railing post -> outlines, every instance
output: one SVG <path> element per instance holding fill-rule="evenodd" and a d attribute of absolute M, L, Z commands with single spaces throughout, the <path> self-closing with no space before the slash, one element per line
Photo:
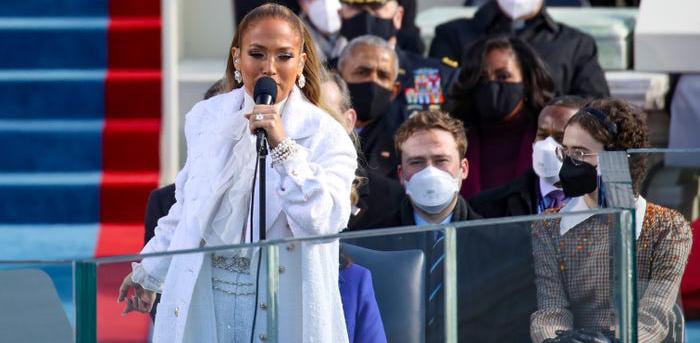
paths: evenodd
<path fill-rule="evenodd" d="M 268 306 L 267 311 L 267 334 L 269 342 L 278 342 L 278 300 L 279 278 L 279 251 L 277 245 L 270 245 L 264 248 L 267 253 L 267 270 L 267 302 Z"/>
<path fill-rule="evenodd" d="M 623 343 L 637 343 L 637 315 L 636 242 L 634 213 L 635 215 L 635 197 L 633 192 L 631 175 L 629 169 L 629 161 L 627 151 L 607 151 L 598 154 L 603 186 L 608 207 L 624 209 L 622 213 L 616 215 L 613 233 L 610 242 L 611 255 L 613 259 L 611 264 L 614 307 L 617 322 L 615 324 L 617 338 Z"/>
<path fill-rule="evenodd" d="M 457 343 L 458 339 L 458 327 L 457 318 L 458 314 L 457 275 L 457 232 L 455 227 L 446 227 L 444 235 L 444 252 L 445 256 L 444 265 L 444 296 L 445 320 L 445 342 L 450 343 Z"/>
<path fill-rule="evenodd" d="M 75 261 L 73 265 L 74 267 L 74 296 L 76 316 L 76 343 L 92 343 L 96 342 L 96 299 L 97 277 L 96 264 L 92 262 Z"/>

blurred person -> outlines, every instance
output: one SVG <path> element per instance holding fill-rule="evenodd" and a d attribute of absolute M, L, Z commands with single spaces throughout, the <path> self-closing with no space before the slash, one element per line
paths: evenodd
<path fill-rule="evenodd" d="M 700 244 L 693 244 L 686 269 L 681 282 L 681 294 L 684 314 L 686 320 L 696 320 L 700 319 Z M 692 224 L 693 237 L 695 238 L 700 237 L 700 216 Z"/>
<path fill-rule="evenodd" d="M 468 64 L 463 65 L 458 79 L 449 93 L 448 111 L 457 118 L 461 119 L 469 132 L 469 147 L 467 158 L 470 162 L 470 177 L 463 185 L 461 193 L 468 200 L 482 190 L 504 185 L 530 169 L 532 165 L 532 144 L 536 136 L 538 115 L 552 97 L 553 85 L 545 66 L 533 50 L 521 40 L 515 37 L 499 36 L 479 40 L 467 53 Z"/>
<path fill-rule="evenodd" d="M 345 130 L 322 109 L 324 105 L 320 98 L 320 76 L 322 69 L 309 34 L 300 19 L 286 7 L 268 4 L 251 11 L 240 24 L 231 43 L 223 94 L 198 103 L 187 115 L 185 127 L 189 157 L 175 184 L 175 203 L 166 216 L 159 220 L 153 236 L 141 253 L 160 252 L 257 241 L 255 218 L 248 224 L 248 217 L 256 156 L 254 130 L 260 127 L 266 131 L 272 163 L 267 166 L 267 238 L 274 239 L 338 233 L 346 224 L 351 211 L 349 199 L 356 166 L 356 152 Z M 184 255 L 147 259 L 135 264 L 120 288 L 119 301 L 126 301 L 125 314 L 132 311 L 149 312 L 156 292 L 163 292 L 155 322 L 154 341 L 171 342 L 247 341 L 253 336 L 265 339 L 266 317 L 262 314 L 253 319 L 257 312 L 255 267 L 262 263 L 259 248 L 242 251 Z M 280 251 L 279 259 L 286 271 L 280 271 L 278 312 L 283 321 L 278 322 L 279 336 L 295 341 L 306 340 L 348 342 L 338 286 L 338 241 L 326 243 L 295 243 Z M 276 82 L 278 94 L 275 105 L 256 105 L 252 97 L 254 84 L 262 77 L 270 77 Z M 265 300 L 265 281 L 263 277 L 260 297 Z"/>
<path fill-rule="evenodd" d="M 556 156 L 555 149 L 561 145 L 565 126 L 568 120 L 581 108 L 586 104 L 588 100 L 575 96 L 564 96 L 553 99 L 547 106 L 543 108 L 538 118 L 537 134 L 533 144 L 532 167 L 523 174 L 505 185 L 484 191 L 468 201 L 478 213 L 487 218 L 527 215 L 542 213 L 547 209 L 563 207 L 568 200 L 562 191 L 558 176 L 562 163 Z"/>
<path fill-rule="evenodd" d="M 419 27 L 417 27 L 415 22 L 417 14 L 418 8 L 416 0 L 398 0 L 400 6 L 403 7 L 404 11 L 401 28 L 399 30 L 397 34 L 397 41 L 396 45 L 399 49 L 420 55 L 424 55 L 426 48 L 425 44 L 421 36 L 421 32 Z"/>
<path fill-rule="evenodd" d="M 402 121 L 391 109 L 393 100 L 397 97 L 400 87 L 397 81 L 398 73 L 398 60 L 393 48 L 384 40 L 375 36 L 361 36 L 354 39 L 347 45 L 341 54 L 338 63 L 338 71 L 348 87 L 352 105 L 356 113 L 355 131 L 359 137 L 361 147 L 363 152 L 362 156 L 367 162 L 367 169 L 388 177 L 395 177 L 398 161 L 394 148 L 392 136 Z"/>
<path fill-rule="evenodd" d="M 513 34 L 532 46 L 545 63 L 554 82 L 554 90 L 557 95 L 574 95 L 597 98 L 609 96 L 609 90 L 604 73 L 598 62 L 598 55 L 595 41 L 591 36 L 567 25 L 555 21 L 548 13 L 543 0 L 492 0 L 481 6 L 472 18 L 462 18 L 453 20 L 435 27 L 435 37 L 431 44 L 429 56 L 458 62 L 462 65 L 471 63 L 463 53 L 478 40 L 488 36 L 503 34 Z"/>
<path fill-rule="evenodd" d="M 307 27 L 316 46 L 319 57 L 324 63 L 331 57 L 337 43 L 341 23 L 339 14 L 340 6 L 339 0 L 297 0 L 301 11 L 300 17 Z"/>
<path fill-rule="evenodd" d="M 612 231 L 610 217 L 581 214 L 539 222 L 533 227 L 533 249 L 537 287 L 538 309 L 531 317 L 531 342 L 611 342 L 615 334 L 614 329 L 610 263 L 609 235 Z M 690 226 L 680 213 L 648 202 L 638 193 L 646 172 L 646 160 L 643 154 L 630 155 L 630 171 L 635 204 L 636 265 L 638 305 L 638 342 L 660 342 L 665 340 L 673 324 L 673 308 L 677 298 L 681 279 L 691 246 L 692 236 Z M 577 112 L 568 122 L 565 128 L 562 146 L 557 152 L 563 164 L 559 174 L 564 193 L 572 199 L 558 213 L 566 213 L 606 207 L 605 187 L 601 182 L 598 167 L 599 154 L 604 151 L 620 151 L 648 147 L 648 130 L 640 112 L 624 101 L 615 99 L 594 100 Z"/>
<path fill-rule="evenodd" d="M 375 228 L 384 213 L 396 211 L 403 195 L 403 189 L 397 180 L 386 177 L 373 169 L 362 167 L 362 158 L 360 158 L 355 185 L 352 201 L 352 212 L 348 226 L 348 230 L 358 230 Z M 331 109 L 336 109 L 345 124 L 349 134 L 354 136 L 357 114 L 352 105 L 349 88 L 346 83 L 338 73 L 327 73 L 326 79 L 323 80 L 323 98 Z"/>
<path fill-rule="evenodd" d="M 455 70 L 449 63 L 445 64 L 438 60 L 423 57 L 422 55 L 406 51 L 397 46 L 397 35 L 403 27 L 404 15 L 404 9 L 397 0 L 341 0 L 341 17 L 340 42 L 339 47 L 344 47 L 344 43 L 364 35 L 374 35 L 386 40 L 396 52 L 399 61 L 398 80 L 401 85 L 398 100 L 400 105 L 398 109 L 403 119 L 415 111 L 439 109 L 444 101 L 444 96 L 450 83 L 455 76 Z M 336 51 L 337 57 L 341 51 Z"/>

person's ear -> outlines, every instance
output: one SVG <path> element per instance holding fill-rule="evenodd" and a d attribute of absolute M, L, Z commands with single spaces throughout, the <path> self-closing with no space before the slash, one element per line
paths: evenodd
<path fill-rule="evenodd" d="M 349 109 L 343 113 L 344 119 L 345 119 L 348 131 L 351 132 L 354 130 L 357 120 L 357 112 L 352 108 Z"/>
<path fill-rule="evenodd" d="M 240 50 L 236 47 L 232 47 L 231 50 L 231 55 L 233 60 L 233 64 L 236 70 L 238 70 L 240 69 L 239 64 L 240 66 L 239 53 L 240 55 Z"/>
<path fill-rule="evenodd" d="M 402 168 L 401 164 L 398 164 L 397 167 L 397 174 L 400 184 L 405 187 L 405 182 Z"/>
<path fill-rule="evenodd" d="M 466 180 L 468 176 L 469 170 L 469 164 L 467 159 L 465 158 L 463 158 L 460 164 L 460 168 L 462 177 L 461 178 L 462 180 Z"/>
<path fill-rule="evenodd" d="M 404 9 L 402 6 L 398 6 L 397 9 L 396 13 L 392 19 L 394 26 L 397 31 L 401 29 L 402 25 L 403 17 L 404 13 Z"/>
<path fill-rule="evenodd" d="M 301 53 L 300 58 L 300 63 L 298 75 L 301 75 L 303 72 L 306 61 L 307 55 L 306 53 Z"/>
<path fill-rule="evenodd" d="M 393 84 L 393 86 L 391 92 L 392 93 L 391 98 L 392 101 L 396 99 L 399 96 L 401 88 L 401 84 L 398 81 Z"/>

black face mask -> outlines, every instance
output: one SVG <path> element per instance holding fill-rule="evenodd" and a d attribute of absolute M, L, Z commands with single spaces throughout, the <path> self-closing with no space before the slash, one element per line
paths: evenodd
<path fill-rule="evenodd" d="M 564 160 L 562 168 L 560 169 L 559 176 L 564 193 L 566 197 L 578 197 L 595 191 L 598 186 L 598 180 L 596 167 L 588 163 L 584 162 L 577 166 L 573 162 L 570 157 L 566 156 Z"/>
<path fill-rule="evenodd" d="M 348 19 L 343 19 L 341 24 L 340 35 L 345 37 L 349 41 L 357 37 L 364 35 L 374 35 L 387 40 L 390 38 L 395 36 L 397 32 L 392 19 L 383 19 L 374 16 L 365 11 L 363 11 L 358 14 Z"/>
<path fill-rule="evenodd" d="M 392 92 L 389 90 L 373 82 L 363 82 L 361 83 L 349 83 L 348 87 L 350 94 L 353 107 L 356 110 L 359 121 L 369 122 L 382 116 L 387 113 L 390 107 L 391 103 Z"/>
<path fill-rule="evenodd" d="M 482 121 L 488 123 L 496 123 L 501 121 L 509 115 L 515 109 L 518 104 L 524 97 L 524 87 L 522 83 L 514 83 L 495 81 L 488 81 L 480 84 L 475 88 L 474 99 L 478 113 Z"/>

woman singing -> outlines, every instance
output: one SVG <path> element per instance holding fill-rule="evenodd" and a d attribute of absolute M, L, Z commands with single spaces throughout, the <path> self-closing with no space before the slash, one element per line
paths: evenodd
<path fill-rule="evenodd" d="M 257 203 L 257 194 L 252 195 L 256 155 L 254 129 L 261 128 L 267 132 L 270 154 L 266 167 L 267 173 L 266 235 L 269 239 L 334 234 L 346 226 L 350 213 L 350 194 L 356 167 L 356 150 L 342 126 L 322 109 L 319 75 L 322 71 L 313 43 L 305 27 L 297 16 L 283 6 L 268 4 L 251 11 L 241 22 L 232 41 L 226 74 L 225 94 L 197 103 L 186 116 L 187 162 L 176 178 L 176 203 L 165 218 L 160 219 L 154 235 L 141 253 L 160 252 L 246 242 L 257 240 L 257 214 L 249 225 L 250 202 Z M 120 300 L 127 299 L 125 312 L 150 310 L 156 292 L 163 292 L 155 322 L 154 342 L 241 342 L 264 337 L 266 330 L 266 287 L 262 277 L 256 304 L 256 271 L 259 249 L 244 249 L 228 253 L 178 255 L 171 258 L 152 258 L 133 265 L 133 272 L 125 278 L 120 291 Z M 280 249 L 278 337 L 285 342 L 348 342 L 338 287 L 338 242 L 289 244 Z M 252 95 L 255 82 L 266 75 L 277 83 L 277 102 L 270 106 L 255 104 Z M 253 317 L 257 306 L 257 314 L 253 330 Z M 127 295 L 133 287 L 134 296 Z"/>

